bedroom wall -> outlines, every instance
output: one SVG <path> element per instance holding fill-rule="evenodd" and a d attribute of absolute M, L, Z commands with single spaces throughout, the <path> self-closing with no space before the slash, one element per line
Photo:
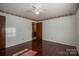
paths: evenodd
<path fill-rule="evenodd" d="M 77 45 L 76 46 L 79 54 L 79 8 L 76 14 L 77 24 Z"/>
<path fill-rule="evenodd" d="M 50 19 L 49 19 L 45 21 L 43 21 L 43 40 L 45 40 L 59 43 L 73 46 L 76 46 L 76 19 L 75 21 L 76 17 L 77 16 L 73 15 L 71 16 L 67 16 L 58 18 Z"/>
<path fill-rule="evenodd" d="M 0 12 L 0 15 L 2 15 L 6 17 L 6 48 L 19 44 L 32 40 L 32 21 L 24 18 L 19 17 L 12 15 Z"/>

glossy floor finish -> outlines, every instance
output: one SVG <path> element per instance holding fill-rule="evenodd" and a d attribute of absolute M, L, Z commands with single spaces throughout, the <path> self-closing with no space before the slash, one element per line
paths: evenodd
<path fill-rule="evenodd" d="M 78 54 L 76 48 L 77 47 L 71 46 L 70 46 L 58 43 L 46 41 L 44 40 L 42 41 L 35 40 L 31 41 L 21 44 L 15 46 L 9 47 L 10 48 L 0 50 L 0 55 L 5 56 L 11 56 L 15 53 L 16 53 L 25 49 L 32 50 L 37 52 L 36 56 L 78 56 Z"/>

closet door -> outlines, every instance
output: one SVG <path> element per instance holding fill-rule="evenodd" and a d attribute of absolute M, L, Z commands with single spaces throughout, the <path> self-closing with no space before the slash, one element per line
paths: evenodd
<path fill-rule="evenodd" d="M 5 16 L 0 16 L 0 49 L 5 48 Z"/>

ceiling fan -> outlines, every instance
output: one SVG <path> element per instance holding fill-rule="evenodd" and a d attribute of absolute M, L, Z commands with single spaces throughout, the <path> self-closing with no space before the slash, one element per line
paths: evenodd
<path fill-rule="evenodd" d="M 39 13 L 43 11 L 44 10 L 42 10 L 40 5 L 32 5 L 31 7 L 33 8 L 30 10 L 26 10 L 26 12 L 33 12 L 37 15 L 41 14 Z"/>

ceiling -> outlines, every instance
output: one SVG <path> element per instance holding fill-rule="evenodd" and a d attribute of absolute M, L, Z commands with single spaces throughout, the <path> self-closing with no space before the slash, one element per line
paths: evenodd
<path fill-rule="evenodd" d="M 44 20 L 52 18 L 53 18 L 61 16 L 60 17 L 62 16 L 69 15 L 76 13 L 76 12 L 78 8 L 78 4 L 74 3 L 0 3 L 0 11 L 4 12 L 15 15 L 27 18 L 33 20 L 38 20 L 36 21 L 40 20 Z M 36 13 L 32 11 L 35 9 L 31 6 L 35 6 L 39 7 L 40 5 L 40 10 L 41 10 L 39 15 L 35 14 Z"/>

